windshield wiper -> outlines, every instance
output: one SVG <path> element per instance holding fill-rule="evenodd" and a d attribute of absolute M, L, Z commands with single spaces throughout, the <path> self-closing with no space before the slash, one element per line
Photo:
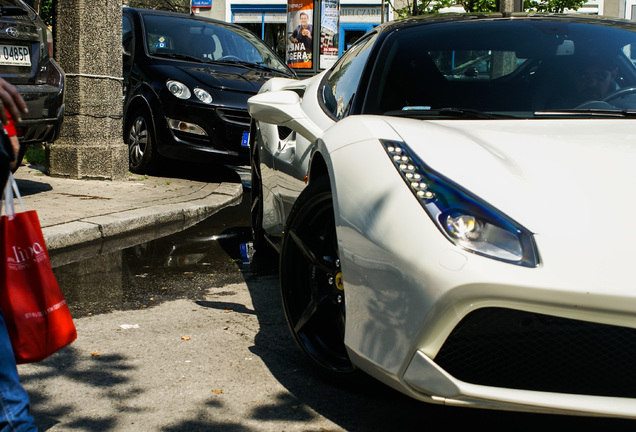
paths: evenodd
<path fill-rule="evenodd" d="M 153 56 L 170 58 L 186 60 L 201 63 L 204 61 L 197 57 L 184 54 L 176 53 L 154 53 Z"/>
<path fill-rule="evenodd" d="M 431 109 L 426 107 L 407 107 L 401 110 L 396 110 L 385 112 L 384 114 L 389 116 L 406 117 L 447 117 L 469 119 L 507 119 L 518 118 L 514 116 L 493 113 L 472 109 L 446 107 L 448 108 Z"/>
<path fill-rule="evenodd" d="M 208 63 L 215 63 L 230 64 L 243 67 L 250 68 L 254 68 L 271 71 L 276 71 L 281 72 L 280 70 L 266 65 L 263 63 L 259 63 L 251 62 L 240 60 L 212 60 Z"/>
<path fill-rule="evenodd" d="M 534 112 L 535 118 L 561 118 L 566 117 L 589 118 L 636 118 L 636 110 L 622 110 L 618 109 L 614 110 L 610 109 L 567 109 L 565 110 L 550 110 Z"/>

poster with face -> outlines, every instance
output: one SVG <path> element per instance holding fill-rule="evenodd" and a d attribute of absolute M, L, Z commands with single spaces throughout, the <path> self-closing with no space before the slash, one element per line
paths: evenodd
<path fill-rule="evenodd" d="M 288 0 L 287 49 L 287 64 L 293 68 L 312 68 L 313 62 L 313 0 Z"/>
<path fill-rule="evenodd" d="M 325 69 L 333 65 L 338 58 L 338 44 L 339 22 L 339 0 L 322 0 L 321 19 L 320 49 L 319 68 Z"/>

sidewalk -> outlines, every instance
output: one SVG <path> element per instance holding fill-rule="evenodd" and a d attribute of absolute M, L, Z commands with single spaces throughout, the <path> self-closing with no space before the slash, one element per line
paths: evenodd
<path fill-rule="evenodd" d="M 47 176 L 38 168 L 24 163 L 14 175 L 20 191 L 25 210 L 37 210 L 48 251 L 86 244 L 168 224 L 182 224 L 184 229 L 206 218 L 224 207 L 239 203 L 242 196 L 242 184 L 228 182 L 210 183 L 179 178 L 155 177 L 131 174 L 128 181 L 77 180 Z M 16 212 L 20 210 L 16 199 Z"/>

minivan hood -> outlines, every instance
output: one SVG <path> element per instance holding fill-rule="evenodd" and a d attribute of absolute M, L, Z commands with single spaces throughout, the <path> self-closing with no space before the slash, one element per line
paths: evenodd
<path fill-rule="evenodd" d="M 191 66 L 180 66 L 178 68 L 198 81 L 208 86 L 221 89 L 229 88 L 235 91 L 256 94 L 262 85 L 271 78 L 276 77 L 287 77 L 285 74 L 276 72 L 240 66 L 235 67 L 230 65 L 226 67 L 217 65 L 198 64 Z"/>

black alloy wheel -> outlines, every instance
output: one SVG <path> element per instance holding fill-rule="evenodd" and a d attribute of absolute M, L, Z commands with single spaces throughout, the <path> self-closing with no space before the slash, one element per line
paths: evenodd
<path fill-rule="evenodd" d="M 280 264 L 280 282 L 283 305 L 288 325 L 295 341 L 300 349 L 320 371 L 328 375 L 341 377 L 356 370 L 349 358 L 344 344 L 345 326 L 345 297 L 339 258 L 331 189 L 327 177 L 323 177 L 311 182 L 301 194 L 291 210 L 283 240 Z"/>
<path fill-rule="evenodd" d="M 129 167 L 131 172 L 142 174 L 150 172 L 155 167 L 158 157 L 155 148 L 155 139 L 151 125 L 150 115 L 148 111 L 144 109 L 139 109 L 134 112 L 128 125 L 127 135 L 127 142 L 129 150 Z"/>

